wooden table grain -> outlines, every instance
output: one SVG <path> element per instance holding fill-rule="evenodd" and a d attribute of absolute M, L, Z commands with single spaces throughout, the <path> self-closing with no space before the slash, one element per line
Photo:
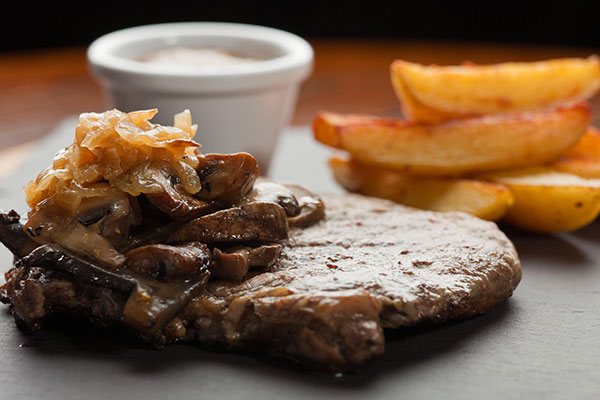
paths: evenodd
<path fill-rule="evenodd" d="M 397 58 L 426 63 L 453 64 L 467 60 L 479 63 L 487 63 L 507 61 L 528 61 L 559 57 L 584 56 L 600 52 L 600 49 L 524 46 L 474 43 L 422 42 L 391 40 L 316 40 L 310 40 L 315 50 L 315 66 L 314 73 L 303 86 L 293 121 L 294 125 L 308 125 L 317 110 L 325 109 L 343 112 L 353 112 L 400 116 L 399 106 L 389 81 L 388 70 L 390 62 Z M 0 54 L 0 176 L 18 167 L 21 156 L 30 149 L 29 143 L 36 141 L 66 116 L 88 111 L 100 111 L 106 109 L 100 88 L 89 74 L 85 56 L 85 48 L 65 48 L 46 50 Z M 595 122 L 600 122 L 600 103 L 594 100 Z"/>

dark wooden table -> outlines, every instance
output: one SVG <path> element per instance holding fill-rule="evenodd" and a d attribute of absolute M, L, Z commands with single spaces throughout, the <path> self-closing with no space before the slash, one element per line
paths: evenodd
<path fill-rule="evenodd" d="M 389 82 L 388 69 L 390 62 L 397 57 L 417 62 L 447 64 L 459 63 L 465 60 L 482 63 L 523 60 L 536 60 L 555 57 L 586 56 L 595 53 L 599 49 L 589 49 L 483 44 L 413 42 L 402 41 L 312 40 L 316 56 L 314 73 L 303 87 L 293 121 L 294 125 L 308 125 L 317 110 L 328 109 L 343 112 L 373 113 L 383 115 L 399 115 L 399 107 Z M 16 168 L 23 153 L 30 148 L 28 144 L 38 139 L 52 128 L 59 121 L 66 116 L 88 111 L 103 111 L 105 107 L 100 89 L 88 73 L 84 47 L 0 54 L 0 175 Z"/>

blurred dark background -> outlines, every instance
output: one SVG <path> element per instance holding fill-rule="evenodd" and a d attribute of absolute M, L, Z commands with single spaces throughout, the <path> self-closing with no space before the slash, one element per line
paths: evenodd
<path fill-rule="evenodd" d="M 169 0 L 125 1 L 98 1 L 60 2 L 55 1 L 33 2 L 11 2 L 11 8 L 5 7 L 0 28 L 0 51 L 90 44 L 92 40 L 105 33 L 130 26 L 173 21 L 220 21 L 248 23 L 272 26 L 293 32 L 305 37 L 393 38 L 430 40 L 495 42 L 600 47 L 600 0 L 525 1 L 434 1 L 430 0 L 392 1 L 277 1 L 212 1 L 200 0 L 192 2 Z"/>

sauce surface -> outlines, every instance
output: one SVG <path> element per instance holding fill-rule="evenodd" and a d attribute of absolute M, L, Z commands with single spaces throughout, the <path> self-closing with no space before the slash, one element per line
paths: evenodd
<path fill-rule="evenodd" d="M 262 61 L 260 59 L 245 57 L 223 49 L 215 48 L 197 48 L 177 46 L 162 49 L 142 55 L 138 60 L 145 63 L 169 66 L 192 66 L 204 69 L 212 69 L 250 63 Z"/>

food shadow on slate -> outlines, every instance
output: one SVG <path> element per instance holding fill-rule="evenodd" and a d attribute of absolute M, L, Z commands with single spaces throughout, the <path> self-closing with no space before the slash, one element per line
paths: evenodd
<path fill-rule="evenodd" d="M 599 237 L 588 232 L 596 225 L 595 231 L 600 232 L 600 224 L 596 223 L 575 233 L 561 234 L 537 234 L 523 231 L 504 225 L 500 225 L 501 229 L 514 244 L 521 259 L 523 266 L 524 279 L 527 279 L 527 271 L 532 268 L 543 267 L 545 270 L 558 268 L 564 270 L 566 265 L 580 273 L 582 269 L 588 269 L 593 267 L 593 263 L 585 251 L 578 246 L 572 243 L 569 239 L 570 236 L 582 237 L 583 234 L 589 238 L 595 238 Z"/>
<path fill-rule="evenodd" d="M 570 234 L 579 239 L 582 239 L 587 241 L 591 241 L 600 242 L 600 219 L 598 219 L 589 225 Z"/>

